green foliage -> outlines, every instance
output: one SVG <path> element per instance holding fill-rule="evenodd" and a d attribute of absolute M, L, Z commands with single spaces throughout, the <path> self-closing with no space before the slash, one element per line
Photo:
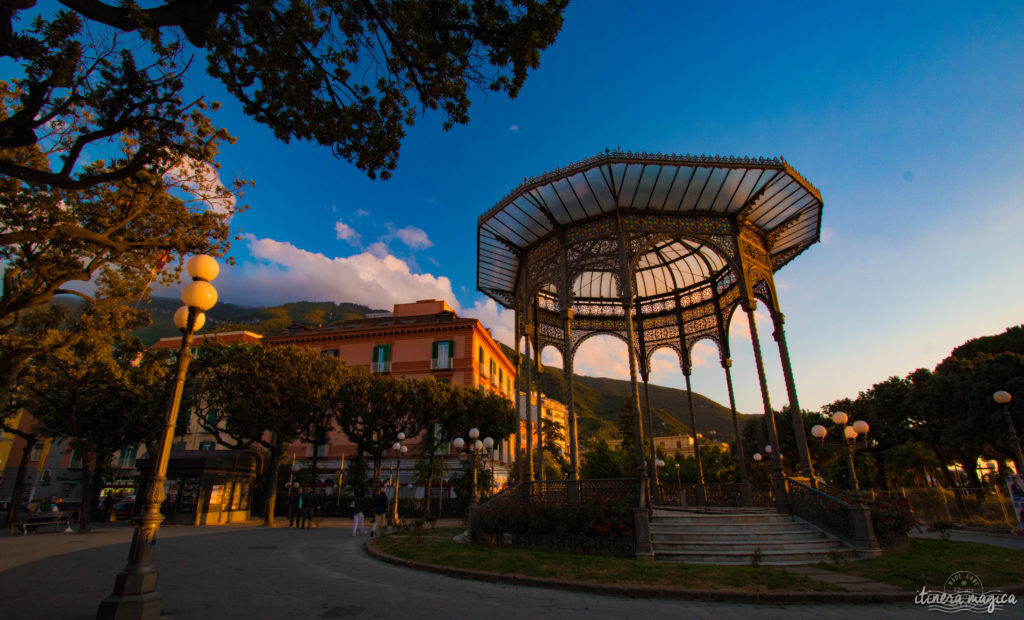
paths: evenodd
<path fill-rule="evenodd" d="M 126 133 L 138 142 L 112 173 L 146 168 L 165 154 L 193 153 L 192 143 L 179 137 L 181 122 L 196 111 L 185 100 L 183 76 L 198 48 L 206 51 L 206 72 L 223 83 L 249 116 L 272 129 L 278 140 L 314 140 L 369 174 L 386 178 L 395 167 L 402 138 L 421 110 L 441 110 L 445 128 L 469 122 L 469 92 L 474 86 L 517 96 L 530 70 L 539 67 L 540 54 L 558 35 L 566 2 L 455 1 L 363 2 L 356 0 L 326 0 L 318 2 L 205 2 L 199 9 L 171 0 L 153 3 L 104 3 L 88 0 L 34 19 L 22 7 L 5 11 L 7 35 L 0 46 L 3 55 L 19 62 L 26 77 L 13 82 L 27 93 L 0 136 L 0 149 L 34 143 L 52 120 L 64 121 L 56 131 L 72 156 L 58 171 L 0 167 L 0 172 L 38 181 L 85 184 L 103 173 L 72 175 L 81 149 L 102 147 L 110 134 Z M 152 61 L 149 66 L 138 67 L 135 55 Z"/>
<path fill-rule="evenodd" d="M 481 506 L 478 514 L 481 533 L 499 535 L 506 533 L 522 534 L 580 535 L 594 537 L 631 538 L 634 530 L 633 507 L 627 502 L 598 499 L 584 501 L 578 504 L 539 502 L 534 503 L 518 501 L 511 498 L 497 498 Z"/>
<path fill-rule="evenodd" d="M 631 475 L 635 466 L 633 452 L 625 450 L 613 450 L 603 438 L 590 443 L 588 450 L 581 455 L 581 478 L 587 479 L 598 478 L 616 478 L 627 477 Z"/>

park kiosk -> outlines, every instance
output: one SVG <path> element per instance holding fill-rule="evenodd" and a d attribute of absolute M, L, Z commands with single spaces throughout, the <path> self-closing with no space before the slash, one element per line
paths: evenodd
<path fill-rule="evenodd" d="M 249 519 L 253 486 L 261 470 L 262 460 L 259 454 L 250 450 L 223 450 L 219 451 L 186 451 L 172 452 L 169 460 L 164 501 L 161 510 L 167 523 L 198 525 L 208 525 L 245 522 Z M 152 470 L 152 460 L 147 457 L 138 459 L 137 466 L 141 474 L 140 496 L 144 496 Z"/>

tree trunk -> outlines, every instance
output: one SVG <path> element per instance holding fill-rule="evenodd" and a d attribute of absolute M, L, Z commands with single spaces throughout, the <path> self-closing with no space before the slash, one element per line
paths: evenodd
<path fill-rule="evenodd" d="M 10 505 L 5 524 L 9 528 L 14 524 L 21 506 L 21 499 L 25 490 L 25 483 L 27 472 L 29 456 L 38 439 L 34 434 L 23 437 L 26 441 L 21 460 L 17 472 L 12 492 Z"/>
<path fill-rule="evenodd" d="M 313 444 L 313 449 L 311 461 L 311 487 L 315 495 L 317 488 L 317 453 L 319 445 L 323 444 Z"/>
<path fill-rule="evenodd" d="M 99 519 L 102 514 L 100 507 L 100 495 L 102 491 L 103 481 L 103 464 L 107 462 L 108 457 L 101 454 L 97 453 L 95 464 L 92 474 L 92 479 L 91 494 L 88 499 L 92 510 L 95 511 L 95 518 Z M 85 500 L 85 496 L 83 496 L 83 504 Z"/>
<path fill-rule="evenodd" d="M 434 450 L 429 450 L 426 475 L 424 505 L 424 520 L 429 520 L 430 516 L 431 495 L 431 491 L 434 456 Z"/>
<path fill-rule="evenodd" d="M 82 501 L 79 518 L 80 532 L 85 533 L 91 532 L 91 521 L 92 517 L 91 504 L 92 491 L 91 490 L 91 468 L 89 462 L 90 452 L 80 451 L 82 456 L 82 469 L 81 474 L 82 496 Z"/>
<path fill-rule="evenodd" d="M 888 476 L 885 458 L 884 455 L 884 451 L 879 451 L 874 453 L 879 480 L 878 480 L 881 490 L 885 491 L 889 491 L 888 480 Z"/>
<path fill-rule="evenodd" d="M 374 464 L 373 486 L 372 484 L 373 495 L 376 496 L 380 489 L 380 478 L 382 467 L 382 454 L 378 451 L 373 454 Z"/>
<path fill-rule="evenodd" d="M 942 450 L 934 439 L 930 442 L 933 451 L 939 462 L 939 469 L 948 484 L 954 493 L 961 516 L 966 517 L 968 512 L 964 499 L 960 491 L 960 487 L 954 480 L 948 469 L 947 461 Z"/>
<path fill-rule="evenodd" d="M 281 456 L 283 452 L 283 442 L 277 438 L 270 451 L 270 471 L 269 471 L 265 503 L 266 514 L 263 526 L 270 527 L 274 527 L 274 512 L 275 508 Z"/>

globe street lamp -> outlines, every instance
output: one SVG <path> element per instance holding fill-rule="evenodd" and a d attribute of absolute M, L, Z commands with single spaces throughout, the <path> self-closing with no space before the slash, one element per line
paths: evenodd
<path fill-rule="evenodd" d="M 1010 409 L 1010 403 L 1013 396 L 1007 391 L 1001 390 L 993 393 L 993 400 L 998 404 L 1002 405 L 1007 423 L 1014 451 L 1016 473 L 1020 475 L 1024 474 L 1024 453 L 1022 453 L 1021 445 L 1015 429 Z"/>
<path fill-rule="evenodd" d="M 398 500 L 399 490 L 401 486 L 401 457 L 408 451 L 408 447 L 400 443 L 406 439 L 406 434 L 400 431 L 397 436 L 398 440 L 391 446 L 396 453 L 397 461 L 397 474 L 395 480 L 395 493 L 393 510 L 392 515 L 392 522 L 397 525 L 399 521 L 398 514 Z"/>
<path fill-rule="evenodd" d="M 483 440 L 479 440 L 479 430 L 476 428 L 471 428 L 468 433 L 470 440 L 469 444 L 460 437 L 456 437 L 453 441 L 453 445 L 457 451 L 462 451 L 464 447 L 470 454 L 472 458 L 472 470 L 470 496 L 470 501 L 471 505 L 476 505 L 479 499 L 477 485 L 477 476 L 476 461 L 477 453 L 487 445 L 493 445 L 493 440 L 489 436 Z"/>
<path fill-rule="evenodd" d="M 137 618 L 158 620 L 160 616 L 162 596 L 156 591 L 157 573 L 153 560 L 153 549 L 160 524 L 163 520 L 160 510 L 165 494 L 165 483 L 170 451 L 187 370 L 191 357 L 190 349 L 193 341 L 193 333 L 205 323 L 205 312 L 217 303 L 217 291 L 210 283 L 220 273 L 216 260 L 207 255 L 197 255 L 188 261 L 186 268 L 193 281 L 182 290 L 183 307 L 174 314 L 175 324 L 183 333 L 177 361 L 175 381 L 170 402 L 165 415 L 158 451 L 153 463 L 154 468 L 146 490 L 140 514 L 134 519 L 135 527 L 127 564 L 117 576 L 113 593 L 101 602 L 97 614 L 98 619 L 115 619 Z"/>
<path fill-rule="evenodd" d="M 834 412 L 831 418 L 832 422 L 841 430 L 842 438 L 839 443 L 830 447 L 837 448 L 845 453 L 847 463 L 851 494 L 855 500 L 859 500 L 860 496 L 859 484 L 856 475 L 853 456 L 856 449 L 864 444 L 858 445 L 858 436 L 866 436 L 869 430 L 869 426 L 867 422 L 859 420 L 848 425 L 849 417 L 845 412 Z M 826 428 L 821 425 L 815 425 L 811 430 L 812 435 L 821 442 L 824 447 L 824 439 L 828 433 Z"/>

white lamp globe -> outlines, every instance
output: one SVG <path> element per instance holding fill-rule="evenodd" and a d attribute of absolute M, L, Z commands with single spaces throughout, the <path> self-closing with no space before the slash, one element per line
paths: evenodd
<path fill-rule="evenodd" d="M 190 277 L 195 278 L 209 282 L 215 279 L 219 273 L 219 266 L 217 262 L 213 257 L 204 254 L 202 255 L 197 255 L 191 258 L 186 265 L 186 269 Z"/>
<path fill-rule="evenodd" d="M 201 311 L 207 311 L 215 305 L 218 299 L 218 295 L 216 289 L 208 282 L 200 280 L 196 280 L 188 284 L 182 291 L 182 299 L 185 305 L 197 308 Z"/>
<path fill-rule="evenodd" d="M 392 445 L 392 449 L 397 450 L 398 450 L 401 448 L 401 444 L 398 442 L 396 442 Z"/>
<path fill-rule="evenodd" d="M 816 425 L 812 427 L 811 432 L 812 436 L 818 439 L 823 439 L 827 435 L 827 431 L 825 427 L 821 425 Z"/>
<path fill-rule="evenodd" d="M 457 437 L 453 440 L 453 444 L 456 449 L 460 450 L 464 447 L 465 443 L 465 442 L 461 437 Z"/>
<path fill-rule="evenodd" d="M 857 430 L 852 426 L 848 426 L 844 428 L 844 434 L 847 439 L 855 439 L 858 434 Z"/>
<path fill-rule="evenodd" d="M 494 441 L 491 437 L 487 437 L 483 439 L 483 444 L 485 448 L 490 449 L 494 446 Z"/>
<path fill-rule="evenodd" d="M 482 449 L 484 444 L 481 440 L 478 439 L 474 441 L 473 447 L 475 451 L 478 451 Z"/>
<path fill-rule="evenodd" d="M 665 463 L 665 461 L 661 459 L 656 459 L 655 463 L 656 467 L 664 467 Z"/>
<path fill-rule="evenodd" d="M 761 454 L 759 453 L 754 453 L 752 459 L 756 462 L 760 462 L 763 458 Z"/>
<path fill-rule="evenodd" d="M 772 446 L 769 444 L 764 447 L 764 452 L 768 454 L 771 454 L 772 452 Z"/>
<path fill-rule="evenodd" d="M 846 424 L 849 418 L 847 414 L 843 412 L 835 412 L 832 416 L 832 421 L 837 425 L 842 425 Z"/>
<path fill-rule="evenodd" d="M 471 428 L 468 433 L 470 438 L 471 439 L 476 440 L 479 436 L 479 430 L 476 428 Z"/>
<path fill-rule="evenodd" d="M 400 452 L 403 454 L 407 453 L 408 449 L 408 446 L 402 445 L 400 448 Z"/>
<path fill-rule="evenodd" d="M 853 429 L 859 434 L 867 434 L 869 430 L 869 426 L 867 422 L 862 420 L 858 420 L 853 423 Z"/>
<path fill-rule="evenodd" d="M 999 390 L 993 394 L 993 398 L 996 403 L 1004 405 L 1010 403 L 1012 399 L 1012 395 L 1008 392 L 1004 390 Z"/>
<path fill-rule="evenodd" d="M 403 432 L 399 432 L 397 436 L 398 440 L 401 441 L 405 440 L 406 438 L 406 434 Z"/>
<path fill-rule="evenodd" d="M 178 329 L 183 330 L 187 329 L 188 310 L 188 306 L 181 306 L 175 313 L 173 319 L 175 325 Z M 205 325 L 205 314 L 201 312 L 197 312 L 194 321 L 193 331 L 198 331 Z"/>

